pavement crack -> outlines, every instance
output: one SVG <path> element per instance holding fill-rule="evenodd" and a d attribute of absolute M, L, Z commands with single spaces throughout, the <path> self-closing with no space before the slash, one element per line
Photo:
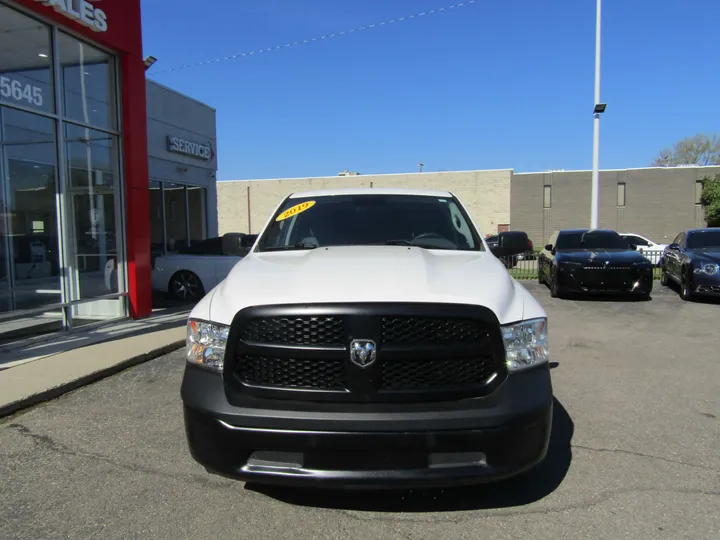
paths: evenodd
<path fill-rule="evenodd" d="M 700 469 L 709 470 L 720 473 L 720 469 L 713 467 L 664 457 L 627 450 L 619 448 L 615 449 L 609 448 L 598 448 L 575 444 L 571 444 L 572 448 L 602 453 L 614 453 L 646 458 L 653 460 L 686 466 Z"/>
<path fill-rule="evenodd" d="M 20 434 L 31 439 L 36 445 L 50 451 L 69 456 L 78 457 L 98 461 L 114 467 L 130 471 L 153 475 L 175 480 L 202 484 L 207 487 L 216 488 L 228 488 L 228 484 L 218 482 L 204 475 L 188 474 L 173 474 L 137 464 L 126 463 L 102 454 L 98 454 L 79 450 L 74 450 L 65 445 L 58 442 L 49 436 L 36 433 L 26 426 L 18 423 L 8 424 L 7 427 L 14 430 Z"/>
<path fill-rule="evenodd" d="M 664 494 L 697 495 L 712 497 L 720 497 L 720 492 L 695 489 L 663 489 L 652 487 L 646 488 L 639 487 L 604 491 L 589 499 L 571 504 L 563 505 L 557 507 L 537 510 L 530 508 L 486 508 L 464 509 L 452 517 L 445 517 L 441 515 L 427 515 L 416 519 L 405 517 L 396 517 L 353 509 L 342 509 L 341 513 L 356 521 L 378 521 L 394 523 L 412 523 L 441 524 L 448 523 L 455 524 L 472 521 L 478 521 L 493 518 L 502 518 L 519 516 L 542 515 L 550 515 L 577 510 L 585 510 L 597 506 L 614 498 L 632 493 L 649 493 Z M 481 515 L 473 514 L 479 511 L 488 511 Z M 448 512 L 440 510 L 434 514 L 441 514 Z M 427 514 L 433 514 L 430 510 Z"/>

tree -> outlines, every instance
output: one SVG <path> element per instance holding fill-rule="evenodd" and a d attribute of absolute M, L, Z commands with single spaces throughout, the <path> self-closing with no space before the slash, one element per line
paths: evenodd
<path fill-rule="evenodd" d="M 652 164 L 652 166 L 661 166 L 665 167 L 683 165 L 716 165 L 720 164 L 720 136 L 717 134 L 711 135 L 699 134 L 692 137 L 688 137 L 678 142 L 671 148 L 663 149 Z"/>
<path fill-rule="evenodd" d="M 711 178 L 705 178 L 703 181 L 702 202 L 705 207 L 706 221 L 708 222 L 708 226 L 713 227 L 720 226 L 720 173 Z"/>

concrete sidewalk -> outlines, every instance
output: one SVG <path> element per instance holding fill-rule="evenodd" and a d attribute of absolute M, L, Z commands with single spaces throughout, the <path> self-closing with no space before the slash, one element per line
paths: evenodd
<path fill-rule="evenodd" d="M 187 312 L 180 311 L 137 321 L 125 321 L 92 331 L 67 333 L 54 339 L 32 343 L 0 351 L 0 419 L 23 409 L 54 398 L 77 388 L 182 347 L 185 341 L 185 324 Z"/>

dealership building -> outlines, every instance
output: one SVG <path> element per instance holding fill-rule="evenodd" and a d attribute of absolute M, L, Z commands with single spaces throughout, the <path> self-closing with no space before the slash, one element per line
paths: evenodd
<path fill-rule="evenodd" d="M 129 316 L 142 318 L 152 312 L 151 257 L 217 235 L 216 150 L 215 110 L 146 78 L 146 66 L 142 52 L 140 0 L 0 0 L 0 343 L 12 338 L 19 329 L 35 332 L 74 328 Z"/>

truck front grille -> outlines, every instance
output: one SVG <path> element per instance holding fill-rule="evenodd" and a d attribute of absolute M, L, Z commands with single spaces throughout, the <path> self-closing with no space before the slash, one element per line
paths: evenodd
<path fill-rule="evenodd" d="M 491 311 L 483 307 L 436 304 L 365 304 L 348 306 L 326 305 L 253 307 L 240 312 L 233 322 L 225 365 L 225 375 L 237 391 L 275 398 L 352 401 L 417 401 L 451 399 L 484 395 L 493 391 L 506 377 L 505 355 L 499 324 Z M 376 360 L 367 366 L 353 361 L 350 344 L 353 340 L 374 341 L 377 353 Z"/>
<path fill-rule="evenodd" d="M 487 331 L 479 320 L 440 317 L 383 317 L 382 322 L 382 344 L 402 344 L 407 343 L 419 345 L 454 343 L 462 343 L 482 340 L 486 336 Z"/>
<path fill-rule="evenodd" d="M 345 339 L 344 320 L 339 317 L 317 316 L 300 316 L 296 317 L 261 317 L 252 319 L 243 329 L 241 338 L 246 341 L 271 344 L 320 345 L 340 345 L 344 343 Z"/>
<path fill-rule="evenodd" d="M 430 390 L 453 389 L 483 386 L 495 374 L 497 369 L 491 356 L 476 356 L 474 357 L 451 359 L 394 361 L 384 363 L 382 367 L 382 390 Z"/>
<path fill-rule="evenodd" d="M 342 360 L 307 360 L 291 358 L 277 358 L 247 355 L 238 356 L 236 367 L 236 373 L 245 384 L 262 387 L 297 389 L 312 389 L 332 391 L 345 390 L 344 366 Z"/>

